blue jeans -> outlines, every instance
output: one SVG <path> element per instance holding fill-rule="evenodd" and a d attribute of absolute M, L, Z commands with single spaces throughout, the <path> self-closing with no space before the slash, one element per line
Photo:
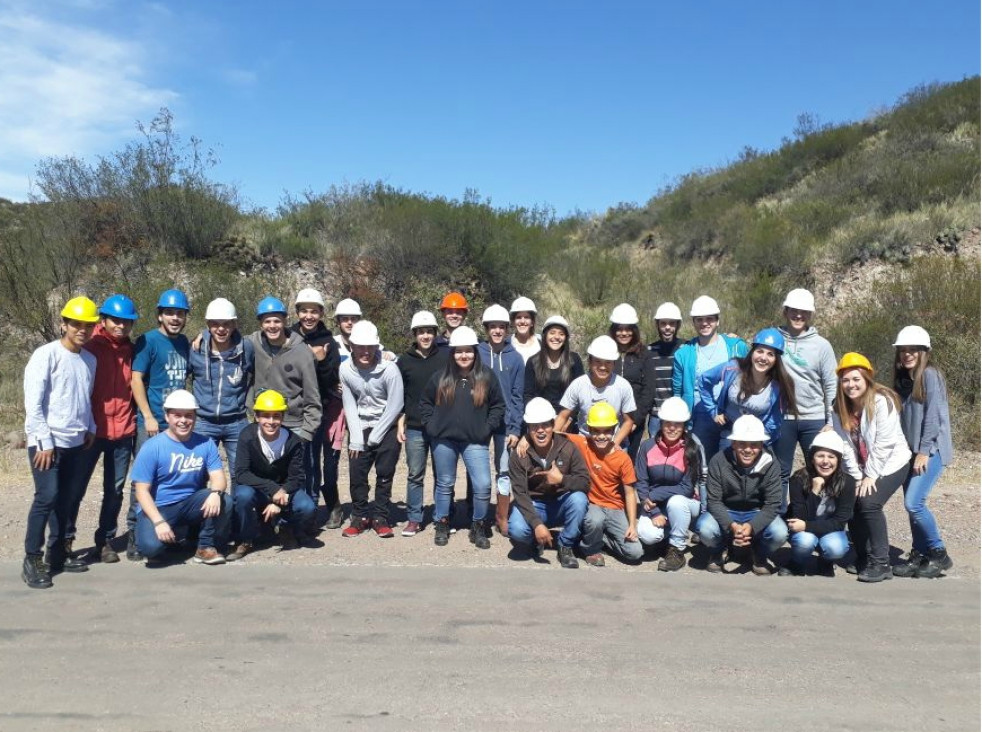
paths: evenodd
<path fill-rule="evenodd" d="M 494 434 L 493 441 L 495 454 L 496 478 L 496 490 L 498 495 L 506 496 L 510 496 L 511 492 L 511 484 L 509 472 L 509 451 L 506 446 L 507 434 Z"/>
<path fill-rule="evenodd" d="M 322 421 L 305 447 L 303 459 L 306 480 L 304 489 L 316 507 L 322 494 L 324 497 L 325 505 L 330 512 L 338 505 L 338 473 L 341 451 L 335 449 L 327 444 L 327 429 L 330 422 L 326 406 L 322 412 Z"/>
<path fill-rule="evenodd" d="M 788 503 L 789 478 L 791 474 L 796 447 L 800 446 L 803 456 L 807 459 L 809 450 L 814 439 L 821 431 L 826 423 L 823 419 L 784 419 L 782 423 L 779 436 L 773 447 L 780 464 L 783 490 L 782 506 L 781 513 L 785 513 Z"/>
<path fill-rule="evenodd" d="M 915 475 L 912 468 L 904 485 L 904 505 L 908 513 L 914 549 L 924 556 L 932 549 L 944 549 L 944 544 L 935 517 L 926 505 L 927 497 L 939 479 L 943 469 L 941 454 L 937 452 L 929 457 L 925 471 L 920 475 Z"/>
<path fill-rule="evenodd" d="M 752 537 L 752 545 L 756 554 L 761 557 L 766 557 L 770 555 L 784 544 L 788 537 L 788 527 L 780 517 L 775 517 L 773 521 L 761 532 Z M 701 540 L 711 551 L 716 552 L 723 548 L 724 541 L 723 532 L 715 518 L 710 513 L 706 512 L 699 517 L 695 528 Z M 740 511 L 728 510 L 731 521 L 742 523 L 751 522 L 760 510 Z M 727 527 L 727 543 L 729 540 L 729 527 Z"/>
<path fill-rule="evenodd" d="M 35 468 L 33 460 L 37 447 L 28 447 L 28 457 L 35 486 L 34 497 L 29 511 L 25 536 L 25 555 L 42 555 L 45 544 L 45 526 L 49 529 L 47 545 L 64 544 L 72 508 L 80 503 L 84 495 L 87 483 L 85 469 L 87 453 L 81 446 L 70 448 L 55 448 L 52 465 L 47 470 L 41 471 Z"/>
<path fill-rule="evenodd" d="M 85 485 L 89 482 L 100 457 L 103 459 L 103 493 L 98 526 L 94 536 L 95 546 L 101 548 L 114 539 L 117 533 L 119 515 L 123 502 L 124 488 L 129 467 L 133 455 L 135 436 L 130 436 L 115 440 L 97 438 L 92 448 L 86 452 L 85 477 Z M 72 506 L 65 538 L 74 539 L 76 535 L 76 523 L 81 501 L 80 495 L 79 502 Z"/>
<path fill-rule="evenodd" d="M 655 436 L 660 428 L 661 421 L 657 416 L 649 415 L 647 422 L 647 429 L 649 437 L 655 437 Z"/>
<path fill-rule="evenodd" d="M 230 478 L 230 485 L 235 485 L 235 473 L 234 468 L 238 442 L 240 433 L 250 423 L 243 417 L 234 421 L 222 422 L 215 422 L 199 417 L 195 422 L 194 432 L 200 435 L 211 438 L 217 444 L 223 444 L 228 462 L 228 470 Z"/>
<path fill-rule="evenodd" d="M 681 550 L 685 548 L 689 531 L 699 517 L 701 509 L 700 502 L 682 495 L 675 495 L 668 500 L 662 510 L 668 521 L 669 527 L 669 544 Z M 638 531 L 639 539 L 643 544 L 652 545 L 663 540 L 665 533 L 664 528 L 655 526 L 650 518 L 642 515 L 638 520 Z"/>
<path fill-rule="evenodd" d="M 234 521 L 233 535 L 238 542 L 252 544 L 260 534 L 260 514 L 270 502 L 269 496 L 254 487 L 240 484 L 235 486 L 233 498 Z M 288 505 L 281 508 L 280 518 L 296 531 L 301 532 L 306 524 L 312 521 L 317 508 L 310 496 L 303 490 L 299 490 L 290 495 Z"/>
<path fill-rule="evenodd" d="M 449 516 L 451 508 L 451 497 L 455 481 L 458 458 L 462 458 L 473 487 L 473 521 L 483 521 L 486 517 L 490 501 L 491 479 L 489 460 L 489 449 L 487 445 L 440 439 L 434 439 L 432 443 L 434 466 L 436 474 L 435 507 L 434 520 L 443 520 Z"/>
<path fill-rule="evenodd" d="M 800 567 L 804 566 L 815 550 L 819 548 L 822 558 L 829 560 L 837 560 L 842 558 L 849 552 L 849 541 L 845 531 L 831 532 L 820 537 L 806 531 L 791 534 L 790 541 L 793 562 Z"/>
<path fill-rule="evenodd" d="M 422 430 L 409 428 L 405 430 L 406 440 L 404 444 L 408 475 L 407 484 L 407 520 L 421 523 L 423 519 L 424 495 L 424 482 L 426 471 L 426 465 L 431 453 L 429 436 Z"/>
<path fill-rule="evenodd" d="M 131 482 L 129 493 L 129 502 L 126 516 L 127 532 L 135 532 L 137 522 L 138 504 L 135 493 L 135 485 Z M 149 438 L 143 421 L 138 418 L 137 425 L 137 431 L 134 450 L 134 457 L 139 454 L 142 447 Z M 158 422 L 162 431 L 168 428 L 165 421 Z"/>
<path fill-rule="evenodd" d="M 206 487 L 197 491 L 180 502 L 158 507 L 161 516 L 170 526 L 175 535 L 186 533 L 186 527 L 200 526 L 198 538 L 198 548 L 214 548 L 222 552 L 227 544 L 230 518 L 232 511 L 232 497 L 223 492 L 220 512 L 218 516 L 207 519 L 203 517 L 202 510 L 205 501 L 212 491 Z M 136 539 L 137 548 L 144 557 L 151 558 L 158 556 L 165 550 L 167 545 L 160 541 L 156 534 L 155 528 L 143 510 L 138 512 Z"/>
<path fill-rule="evenodd" d="M 571 548 L 580 540 L 582 523 L 588 508 L 588 498 L 586 493 L 579 491 L 566 492 L 555 499 L 545 500 L 533 499 L 532 503 L 539 517 L 548 528 L 563 526 L 558 538 L 560 545 Z M 508 521 L 509 538 L 514 545 L 523 548 L 529 548 L 534 540 L 534 531 L 516 506 L 510 513 Z"/>
<path fill-rule="evenodd" d="M 716 423 L 708 413 L 704 412 L 697 412 L 693 414 L 692 431 L 699 440 L 704 449 L 706 461 L 709 461 L 720 449 L 720 442 L 722 431 L 722 427 Z"/>

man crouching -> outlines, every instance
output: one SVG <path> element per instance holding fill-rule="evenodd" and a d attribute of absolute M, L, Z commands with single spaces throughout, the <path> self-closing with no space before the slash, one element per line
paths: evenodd
<path fill-rule="evenodd" d="M 565 435 L 554 433 L 555 409 L 544 398 L 533 398 L 526 407 L 523 418 L 528 428 L 528 448 L 523 445 L 509 455 L 509 473 L 511 480 L 513 506 L 508 522 L 509 538 L 516 547 L 531 553 L 534 538 L 536 545 L 552 547 L 553 542 L 550 527 L 563 526 L 558 538 L 558 558 L 563 568 L 578 568 L 578 562 L 574 555 L 574 547 L 580 536 L 582 522 L 588 506 L 587 494 L 590 478 L 586 464 L 578 450 Z"/>
<path fill-rule="evenodd" d="M 199 526 L 198 547 L 194 557 L 195 562 L 209 565 L 224 564 L 226 560 L 221 551 L 227 544 L 229 518 L 231 513 L 231 498 L 226 492 L 226 478 L 217 448 L 212 439 L 193 433 L 198 405 L 193 395 L 185 390 L 176 390 L 167 396 L 163 405 L 168 428 L 146 442 L 135 460 L 131 475 L 139 505 L 136 530 L 137 548 L 148 561 L 159 557 L 169 544 L 177 543 L 179 530 Z"/>

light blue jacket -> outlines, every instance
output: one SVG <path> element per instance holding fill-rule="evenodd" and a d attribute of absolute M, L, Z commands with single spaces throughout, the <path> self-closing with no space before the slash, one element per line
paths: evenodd
<path fill-rule="evenodd" d="M 694 407 L 696 382 L 696 365 L 698 338 L 695 337 L 685 343 L 675 352 L 673 368 L 673 395 L 681 397 L 692 411 Z M 748 346 L 742 339 L 725 335 L 719 334 L 726 346 L 728 359 L 745 356 L 748 352 Z"/>
<path fill-rule="evenodd" d="M 735 379 L 739 378 L 741 372 L 737 358 L 712 368 L 700 375 L 700 397 L 705 410 L 714 418 L 721 414 L 726 414 L 726 409 L 729 396 L 729 390 Z M 769 437 L 768 444 L 772 445 L 779 436 L 783 420 L 783 407 L 781 403 L 779 387 L 775 381 L 772 386 L 768 408 L 767 412 L 761 419 Z M 722 387 L 717 398 L 713 399 L 713 389 L 718 383 L 722 383 Z"/>

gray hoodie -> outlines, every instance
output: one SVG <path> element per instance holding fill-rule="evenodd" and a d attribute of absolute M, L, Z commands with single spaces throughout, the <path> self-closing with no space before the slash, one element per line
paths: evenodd
<path fill-rule="evenodd" d="M 267 389 L 273 389 L 283 395 L 287 402 L 288 408 L 282 425 L 305 441 L 310 441 L 321 422 L 322 410 L 314 356 L 299 334 L 288 330 L 288 339 L 274 356 L 260 330 L 247 336 L 254 349 L 255 361 L 255 373 L 254 390 L 256 395 Z"/>
<path fill-rule="evenodd" d="M 916 402 L 912 395 L 913 384 L 907 379 L 898 384 L 898 391 L 903 401 L 901 416 L 901 425 L 909 446 L 912 452 L 930 456 L 937 452 L 941 454 L 942 464 L 948 466 L 953 460 L 953 449 L 947 389 L 943 378 L 935 368 L 929 367 L 924 370 L 925 403 Z"/>
<path fill-rule="evenodd" d="M 404 388 L 401 374 L 395 362 L 382 360 L 380 354 L 370 369 L 364 370 L 355 366 L 354 358 L 349 358 L 340 365 L 339 374 L 342 387 L 342 401 L 349 432 L 349 449 L 360 451 L 380 444 L 385 435 L 402 412 L 404 404 Z M 370 428 L 371 432 L 365 445 L 364 432 Z"/>
<path fill-rule="evenodd" d="M 814 327 L 810 327 L 798 337 L 791 336 L 784 327 L 778 327 L 786 341 L 785 349 L 782 360 L 785 368 L 794 382 L 798 418 L 804 420 L 821 420 L 830 425 L 832 424 L 832 405 L 836 396 L 837 380 L 835 355 L 831 345 L 827 340 L 820 336 Z"/>

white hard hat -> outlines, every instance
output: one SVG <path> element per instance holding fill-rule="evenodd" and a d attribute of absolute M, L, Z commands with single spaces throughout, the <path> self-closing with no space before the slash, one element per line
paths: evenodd
<path fill-rule="evenodd" d="M 726 437 L 732 442 L 738 441 L 745 442 L 759 442 L 763 443 L 768 440 L 768 436 L 764 426 L 760 419 L 753 415 L 743 415 L 733 423 L 732 432 Z"/>
<path fill-rule="evenodd" d="M 901 346 L 917 346 L 931 350 L 931 341 L 929 333 L 922 327 L 914 325 L 903 327 L 899 332 L 893 345 L 896 347 Z"/>
<path fill-rule="evenodd" d="M 720 314 L 720 309 L 718 304 L 715 299 L 709 296 L 704 295 L 696 298 L 693 302 L 690 311 L 690 317 L 711 316 Z"/>
<path fill-rule="evenodd" d="M 691 412 L 685 401 L 680 397 L 670 397 L 665 400 L 659 408 L 657 416 L 659 420 L 669 422 L 684 423 L 688 422 L 691 417 Z"/>
<path fill-rule="evenodd" d="M 844 453 L 844 442 L 840 435 L 833 430 L 821 432 L 813 439 L 809 451 L 813 451 L 819 449 L 828 450 L 836 453 L 841 457 Z"/>
<path fill-rule="evenodd" d="M 312 288 L 304 288 L 299 291 L 295 299 L 295 306 L 305 303 L 309 303 L 316 304 L 324 308 L 325 304 L 320 292 Z"/>
<path fill-rule="evenodd" d="M 336 307 L 334 315 L 335 317 L 342 316 L 362 316 L 362 312 L 359 304 L 354 299 L 346 298 L 339 301 Z"/>
<path fill-rule="evenodd" d="M 637 325 L 639 321 L 638 315 L 634 307 L 626 303 L 621 303 L 614 308 L 610 316 L 610 321 L 612 324 Z"/>
<path fill-rule="evenodd" d="M 510 308 L 510 313 L 513 314 L 520 312 L 530 312 L 534 314 L 538 312 L 534 303 L 529 297 L 520 296 L 513 301 Z"/>
<path fill-rule="evenodd" d="M 508 311 L 502 306 L 498 304 L 493 304 L 484 311 L 481 322 L 485 324 L 493 322 L 508 323 L 510 322 L 510 316 Z"/>
<path fill-rule="evenodd" d="M 610 336 L 602 335 L 593 340 L 587 350 L 588 355 L 601 360 L 612 361 L 616 361 L 620 355 L 615 341 Z"/>
<path fill-rule="evenodd" d="M 529 401 L 525 408 L 523 419 L 525 423 L 531 425 L 536 424 L 540 424 L 554 421 L 557 415 L 555 409 L 549 401 L 540 397 L 536 397 Z"/>
<path fill-rule="evenodd" d="M 179 389 L 170 393 L 164 400 L 163 407 L 166 410 L 172 409 L 177 410 L 197 410 L 199 406 L 193 394 L 183 389 Z"/>
<path fill-rule="evenodd" d="M 568 321 L 563 317 L 559 315 L 552 315 L 547 318 L 542 327 L 542 331 L 543 333 L 553 326 L 559 326 L 565 329 L 568 333 L 570 329 Z"/>
<path fill-rule="evenodd" d="M 673 320 L 682 321 L 682 314 L 679 307 L 675 304 L 671 302 L 666 302 L 659 305 L 654 316 L 654 320 Z"/>
<path fill-rule="evenodd" d="M 417 311 L 412 317 L 411 324 L 411 330 L 415 330 L 416 328 L 427 327 L 437 328 L 438 327 L 436 319 L 431 311 Z"/>
<path fill-rule="evenodd" d="M 205 320 L 237 320 L 237 312 L 235 306 L 228 300 L 224 298 L 216 298 L 209 303 L 206 309 L 205 316 Z"/>
<path fill-rule="evenodd" d="M 783 307 L 812 312 L 815 312 L 815 304 L 814 297 L 811 292 L 802 288 L 790 290 L 784 301 Z"/>
<path fill-rule="evenodd" d="M 380 344 L 377 327 L 371 321 L 365 320 L 361 320 L 353 325 L 349 340 L 351 344 L 359 346 L 377 346 Z"/>
<path fill-rule="evenodd" d="M 448 344 L 450 348 L 474 346 L 478 346 L 478 339 L 474 330 L 466 326 L 460 326 L 451 333 Z"/>

